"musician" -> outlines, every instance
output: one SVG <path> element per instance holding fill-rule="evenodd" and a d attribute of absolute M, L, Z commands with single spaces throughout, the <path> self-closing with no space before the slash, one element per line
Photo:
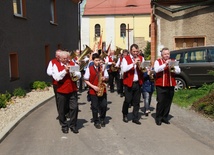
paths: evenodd
<path fill-rule="evenodd" d="M 169 114 L 172 101 L 174 94 L 174 88 L 176 84 L 175 75 L 180 73 L 180 69 L 179 66 L 174 66 L 174 72 L 171 72 L 171 68 L 169 66 L 169 62 L 171 61 L 170 56 L 170 52 L 168 48 L 163 48 L 161 51 L 161 58 L 157 59 L 154 64 L 154 69 L 156 73 L 155 84 L 156 86 L 157 96 L 156 115 L 155 120 L 157 125 L 161 125 L 163 121 L 163 123 L 170 124 L 169 120 L 168 119 Z"/>
<path fill-rule="evenodd" d="M 68 133 L 68 129 L 70 128 L 70 130 L 74 133 L 78 133 L 78 129 L 76 128 L 77 122 L 78 111 L 77 94 L 77 88 L 76 84 L 72 79 L 71 75 L 69 71 L 70 67 L 75 65 L 74 62 L 69 60 L 69 56 L 70 56 L 68 52 L 62 51 L 60 54 L 60 63 L 54 64 L 53 69 L 53 77 L 57 82 L 57 96 L 59 111 L 59 122 L 61 126 L 61 129 L 63 133 Z M 81 74 L 78 70 L 72 74 L 72 76 L 76 76 L 77 78 L 81 78 Z M 65 115 L 68 110 L 69 114 L 69 121 L 67 121 Z"/>
<path fill-rule="evenodd" d="M 139 120 L 139 115 L 138 117 L 140 105 L 141 89 L 140 89 L 142 85 L 143 81 L 142 73 L 139 68 L 138 64 L 144 61 L 144 58 L 141 56 L 139 56 L 139 48 L 137 44 L 132 44 L 130 48 L 130 54 L 123 58 L 122 63 L 122 71 L 124 74 L 123 78 L 123 82 L 125 90 L 125 99 L 122 108 L 123 117 L 123 121 L 127 123 L 128 122 L 128 118 L 127 116 L 128 112 L 129 104 L 132 104 L 133 106 L 133 110 L 132 114 L 133 114 L 132 122 L 139 125 L 142 123 Z"/>
<path fill-rule="evenodd" d="M 53 73 L 53 65 L 57 63 L 59 63 L 60 56 L 60 52 L 63 51 L 59 49 L 57 50 L 56 50 L 55 54 L 55 58 L 50 61 L 49 63 L 46 71 L 49 76 L 53 76 L 52 75 Z M 52 82 L 55 98 L 57 111 L 57 115 L 58 115 L 59 111 L 58 109 L 57 96 L 57 81 L 52 77 Z M 58 119 L 59 116 L 57 116 L 56 119 Z"/>
<path fill-rule="evenodd" d="M 114 71 L 112 67 L 116 65 L 115 59 L 116 61 L 117 57 L 115 54 L 115 51 L 113 50 L 111 50 L 110 55 L 106 57 L 105 62 L 107 62 L 109 67 L 108 69 L 109 79 L 110 92 L 113 93 L 114 93 L 114 80 L 116 84 L 118 83 L 119 79 L 119 73 L 117 68 L 114 69 Z"/>
<path fill-rule="evenodd" d="M 121 69 L 122 63 L 122 59 L 128 55 L 129 51 L 126 49 L 125 48 L 122 52 L 122 53 L 115 66 L 115 67 L 119 68 L 119 75 L 118 88 L 118 92 L 120 95 L 120 97 L 123 97 L 124 95 L 123 89 L 124 91 L 123 86 L 124 88 L 123 83 L 123 73 Z"/>
<path fill-rule="evenodd" d="M 91 100 L 91 107 L 93 120 L 95 128 L 100 129 L 101 127 L 105 127 L 105 122 L 107 107 L 107 101 L 106 86 L 102 87 L 103 88 L 100 87 L 102 82 L 106 82 L 108 79 L 108 73 L 105 67 L 105 66 L 100 58 L 98 53 L 94 53 L 92 56 L 93 64 L 87 68 L 84 76 L 85 82 L 89 87 L 89 93 Z M 102 88 L 103 92 L 102 96 L 98 96 L 98 93 Z M 98 119 L 98 114 L 100 114 L 100 116 Z"/>

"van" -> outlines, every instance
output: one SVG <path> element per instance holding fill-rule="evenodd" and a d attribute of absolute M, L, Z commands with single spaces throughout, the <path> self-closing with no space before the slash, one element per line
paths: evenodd
<path fill-rule="evenodd" d="M 214 76 L 208 73 L 211 71 L 214 71 L 214 46 L 204 46 L 202 47 L 198 47 L 183 49 L 178 50 L 174 50 L 170 52 L 170 58 L 179 61 L 179 66 L 181 69 L 181 73 L 176 75 L 176 80 L 177 84 L 175 88 L 175 90 L 176 90 L 193 87 L 199 87 L 206 83 L 206 84 L 213 83 L 214 81 Z"/>

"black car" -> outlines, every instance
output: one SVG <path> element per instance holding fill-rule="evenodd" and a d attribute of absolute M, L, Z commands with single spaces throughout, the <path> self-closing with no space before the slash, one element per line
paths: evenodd
<path fill-rule="evenodd" d="M 214 71 L 214 46 L 204 46 L 202 47 L 198 47 L 183 49 L 171 51 L 170 54 L 171 59 L 175 59 L 180 62 L 179 63 L 179 67 L 181 68 L 181 73 L 177 75 L 176 74 L 176 79 L 177 85 L 175 88 L 176 90 L 180 89 L 193 87 L 197 87 L 201 86 L 206 83 L 206 84 L 213 83 L 214 81 L 214 76 L 209 74 L 209 71 Z"/>

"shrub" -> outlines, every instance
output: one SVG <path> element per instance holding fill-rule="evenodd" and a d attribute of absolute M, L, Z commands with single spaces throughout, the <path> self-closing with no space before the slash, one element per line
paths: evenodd
<path fill-rule="evenodd" d="M 7 93 L 7 90 L 5 94 L 0 94 L 0 108 L 6 108 L 8 100 L 9 102 L 10 100 L 12 95 L 8 92 Z"/>
<path fill-rule="evenodd" d="M 47 86 L 46 82 L 42 81 L 35 81 L 34 83 L 33 81 L 32 88 L 33 89 L 42 89 L 42 90 L 46 88 L 48 85 Z"/>
<path fill-rule="evenodd" d="M 18 88 L 17 88 L 13 91 L 13 95 L 16 96 L 21 97 L 25 97 L 27 92 L 25 91 L 27 90 L 25 90 L 20 87 Z"/>

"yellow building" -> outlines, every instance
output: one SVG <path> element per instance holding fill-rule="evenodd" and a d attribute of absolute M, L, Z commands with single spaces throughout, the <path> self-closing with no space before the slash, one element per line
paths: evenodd
<path fill-rule="evenodd" d="M 88 45 L 93 49 L 97 49 L 99 43 L 102 39 L 104 51 L 111 43 L 111 49 L 116 49 L 116 45 L 117 46 L 124 49 L 129 49 L 128 47 L 133 43 L 137 43 L 142 51 L 145 48 L 147 41 L 150 41 L 149 29 L 151 21 L 151 17 L 150 16 L 151 12 L 150 1 L 146 0 L 142 2 L 142 0 L 128 1 L 130 0 L 121 0 L 116 2 L 115 0 L 107 0 L 103 2 L 102 0 L 87 0 L 85 6 L 81 24 L 81 48 L 84 48 L 84 45 Z"/>

